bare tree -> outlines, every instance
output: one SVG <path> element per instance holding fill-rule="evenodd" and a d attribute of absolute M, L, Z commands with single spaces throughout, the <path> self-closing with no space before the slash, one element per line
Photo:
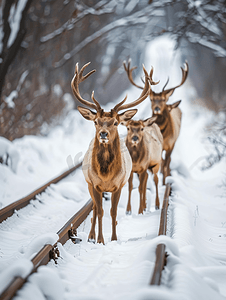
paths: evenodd
<path fill-rule="evenodd" d="M 224 158 L 226 157 L 226 117 L 225 110 L 221 115 L 221 120 L 216 121 L 215 123 L 211 125 L 211 128 L 209 133 L 207 139 L 210 143 L 212 145 L 211 154 L 205 158 L 205 160 L 202 165 L 201 170 L 206 170 L 210 168 L 214 165 L 219 162 Z"/>
<path fill-rule="evenodd" d="M 9 67 L 16 55 L 23 40 L 26 33 L 26 26 L 25 21 L 27 12 L 32 0 L 3 0 L 0 7 L 0 32 L 1 30 L 0 37 L 0 70 L 0 105 L 1 103 L 1 95 L 3 86 L 5 81 L 5 77 L 7 73 Z"/>
<path fill-rule="evenodd" d="M 91 0 L 56 1 L 48 0 L 3 0 L 0 5 L 0 91 L 1 95 L 0 112 L 0 134 L 10 139 L 28 134 L 35 134 L 44 129 L 43 124 L 55 124 L 60 122 L 61 118 L 74 104 L 69 84 L 77 61 L 83 64 L 92 60 L 92 66 L 97 69 L 96 77 L 92 82 L 84 83 L 82 93 L 95 89 L 96 96 L 102 104 L 116 99 L 110 97 L 118 97 L 124 89 L 128 87 L 128 82 L 122 67 L 122 62 L 130 57 L 136 65 L 141 66 L 144 58 L 144 50 L 148 42 L 161 34 L 170 33 L 176 38 L 178 45 L 189 59 L 191 70 L 189 77 L 196 85 L 197 90 L 203 97 L 216 98 L 216 102 L 223 101 L 221 95 L 226 95 L 225 86 L 221 77 L 217 76 L 217 72 L 222 73 L 225 68 L 219 59 L 226 59 L 225 32 L 225 0 L 212 1 L 176 0 L 155 0 L 151 1 L 125 0 L 118 1 L 112 0 L 91 1 Z M 211 56 L 211 73 L 214 69 L 214 78 L 206 75 L 210 73 L 202 71 L 207 66 L 206 59 L 197 63 L 196 58 L 190 56 L 192 45 L 197 53 L 210 50 Z M 207 81 L 205 89 L 199 88 L 204 86 Z M 210 58 L 209 52 L 205 56 Z"/>

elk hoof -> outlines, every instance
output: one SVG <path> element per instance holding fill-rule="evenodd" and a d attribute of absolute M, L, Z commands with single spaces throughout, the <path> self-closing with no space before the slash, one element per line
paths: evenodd
<path fill-rule="evenodd" d="M 95 239 L 88 238 L 88 242 L 95 244 Z"/>
<path fill-rule="evenodd" d="M 131 215 L 131 211 L 126 211 L 126 215 Z"/>
<path fill-rule="evenodd" d="M 115 234 L 113 237 L 112 235 L 111 241 L 117 241 L 117 236 Z"/>
<path fill-rule="evenodd" d="M 97 243 L 101 244 L 101 242 L 104 246 L 104 239 L 98 239 Z"/>
<path fill-rule="evenodd" d="M 158 210 L 159 208 L 159 206 L 155 206 L 155 209 Z"/>

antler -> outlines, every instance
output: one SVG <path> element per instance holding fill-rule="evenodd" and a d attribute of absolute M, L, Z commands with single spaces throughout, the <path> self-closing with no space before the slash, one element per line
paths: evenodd
<path fill-rule="evenodd" d="M 123 105 L 122 104 L 126 101 L 127 97 L 127 96 L 125 97 L 123 101 L 122 101 L 113 108 L 113 110 L 117 111 L 117 112 L 121 110 L 130 108 L 135 106 L 139 104 L 147 98 L 149 94 L 150 88 L 149 80 L 150 80 L 149 76 L 143 64 L 143 70 L 145 74 L 145 86 L 141 89 L 143 90 L 139 98 L 136 100 L 130 103 Z"/>
<path fill-rule="evenodd" d="M 172 88 L 165 90 L 164 90 L 169 81 L 169 77 L 167 80 L 167 81 L 162 90 L 163 93 L 166 94 L 171 91 L 174 90 L 182 85 L 183 85 L 183 84 L 186 80 L 188 75 L 188 71 L 189 69 L 187 61 L 186 61 L 184 65 L 185 65 L 184 70 L 181 66 L 182 74 L 182 79 L 180 84 L 173 88 Z"/>
<path fill-rule="evenodd" d="M 126 65 L 126 61 L 123 62 L 123 65 L 128 77 L 129 81 L 135 86 L 141 89 L 142 89 L 144 88 L 140 86 L 135 83 L 133 79 L 132 74 L 133 70 L 137 68 L 136 66 L 131 69 L 130 67 L 131 59 L 128 60 L 128 65 Z"/>
<path fill-rule="evenodd" d="M 125 61 L 123 62 L 124 68 L 127 74 L 129 81 L 135 86 L 141 89 L 142 89 L 144 88 L 140 86 L 135 83 L 133 79 L 132 74 L 133 70 L 137 68 L 137 67 L 130 68 L 131 59 L 128 60 L 128 64 L 127 66 Z M 159 80 L 158 82 L 154 82 L 152 78 L 153 74 L 153 67 L 152 67 L 150 72 L 149 79 L 151 85 L 155 85 L 159 83 Z M 142 82 L 144 83 L 143 79 Z"/>
<path fill-rule="evenodd" d="M 94 103 L 92 103 L 82 98 L 82 97 L 79 90 L 79 84 L 89 77 L 92 74 L 97 70 L 93 70 L 83 76 L 83 72 L 85 69 L 90 63 L 89 61 L 88 63 L 83 66 L 79 72 L 79 70 L 78 63 L 76 63 L 75 69 L 75 73 L 71 83 L 72 90 L 75 96 L 78 100 L 78 101 L 87 106 L 96 110 L 96 111 L 101 110 L 101 107 L 97 100 L 94 97 L 94 91 L 93 91 L 91 96 Z"/>

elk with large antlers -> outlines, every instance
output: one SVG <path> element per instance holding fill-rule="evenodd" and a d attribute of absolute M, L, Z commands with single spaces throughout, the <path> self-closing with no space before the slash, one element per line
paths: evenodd
<path fill-rule="evenodd" d="M 132 169 L 131 174 L 129 180 L 129 195 L 126 213 L 129 214 L 131 213 L 131 194 L 133 186 L 133 174 L 134 172 L 138 174 L 140 183 L 139 186 L 140 200 L 139 213 L 143 213 L 146 208 L 146 190 L 148 175 L 147 170 L 149 169 L 154 175 L 154 180 L 156 188 L 155 208 L 159 209 L 158 182 L 158 178 L 157 174 L 159 170 L 161 164 L 162 154 L 162 150 L 163 138 L 159 128 L 155 123 L 157 116 L 154 116 L 145 120 L 141 120 L 137 121 L 131 120 L 124 122 L 124 120 L 121 124 L 126 126 L 128 131 L 126 141 L 126 145 L 130 153 L 132 160 Z"/>
<path fill-rule="evenodd" d="M 151 90 L 149 92 L 149 96 L 151 101 L 152 107 L 153 116 L 157 116 L 156 123 L 160 128 L 161 132 L 163 136 L 163 150 L 165 150 L 165 158 L 162 162 L 163 184 L 165 184 L 165 178 L 170 175 L 170 167 L 171 155 L 180 132 L 181 121 L 182 113 L 179 107 L 181 100 L 176 102 L 172 104 L 167 104 L 167 102 L 175 90 L 177 88 L 183 85 L 187 78 L 188 74 L 188 64 L 186 61 L 184 69 L 181 66 L 182 74 L 182 79 L 180 84 L 172 88 L 165 90 L 165 88 L 168 83 L 169 78 L 160 93 L 156 93 Z M 143 89 L 143 87 L 136 84 L 133 79 L 132 74 L 133 70 L 137 67 L 130 68 L 130 61 L 129 59 L 127 66 L 125 62 L 123 64 L 128 77 L 131 83 L 138 88 Z M 152 75 L 153 73 L 153 68 L 149 74 Z"/>
<path fill-rule="evenodd" d="M 75 73 L 71 83 L 72 91 L 79 102 L 95 110 L 96 112 L 84 107 L 78 106 L 78 110 L 85 119 L 93 121 L 96 128 L 95 138 L 91 142 L 88 150 L 85 155 L 83 162 L 83 172 L 88 185 L 89 192 L 93 201 L 93 213 L 92 224 L 89 236 L 89 241 L 95 241 L 95 231 L 96 217 L 98 217 L 98 234 L 97 243 L 104 243 L 102 228 L 102 219 L 103 215 L 102 200 L 102 192 L 112 192 L 111 203 L 112 231 L 111 240 L 117 240 L 116 229 L 116 222 L 117 208 L 122 188 L 128 180 L 132 167 L 132 160 L 123 140 L 120 140 L 117 128 L 121 122 L 130 120 L 136 113 L 137 109 L 128 110 L 119 114 L 119 111 L 136 106 L 148 97 L 150 87 L 149 82 L 149 77 L 143 65 L 143 69 L 145 74 L 145 84 L 142 93 L 138 99 L 130 103 L 123 105 L 127 97 L 119 103 L 109 112 L 105 112 L 101 107 L 99 103 L 94 97 L 94 91 L 92 94 L 93 103 L 82 98 L 79 89 L 79 84 L 91 75 L 95 70 L 91 71 L 83 77 L 83 71 L 90 63 L 85 64 L 79 72 L 78 63 L 75 68 Z"/>

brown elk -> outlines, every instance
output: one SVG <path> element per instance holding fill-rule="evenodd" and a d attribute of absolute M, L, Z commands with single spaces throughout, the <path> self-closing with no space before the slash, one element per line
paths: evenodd
<path fill-rule="evenodd" d="M 131 194 L 133 186 L 132 182 L 133 180 L 133 174 L 134 172 L 138 174 L 140 183 L 139 186 L 140 200 L 139 213 L 143 213 L 146 208 L 146 190 L 148 175 L 147 170 L 149 169 L 154 175 L 154 180 L 156 188 L 155 208 L 159 209 L 158 182 L 158 178 L 157 173 L 161 165 L 162 153 L 163 138 L 159 128 L 155 123 L 157 116 L 154 116 L 145 120 L 141 120 L 137 121 L 131 120 L 124 122 L 124 120 L 121 124 L 126 126 L 128 131 L 126 141 L 126 145 L 130 153 L 132 160 L 132 169 L 131 174 L 129 180 L 129 195 L 126 213 L 129 214 L 131 213 Z"/>
<path fill-rule="evenodd" d="M 187 78 L 188 74 L 188 64 L 186 61 L 184 69 L 181 66 L 182 74 L 182 79 L 180 84 L 172 88 L 165 90 L 165 88 L 168 83 L 169 78 L 160 93 L 156 93 L 151 90 L 149 92 L 149 96 L 151 101 L 153 116 L 157 116 L 156 123 L 160 128 L 161 132 L 163 136 L 163 150 L 165 150 L 165 158 L 162 162 L 162 166 L 161 168 L 163 175 L 163 184 L 165 184 L 165 178 L 170 175 L 170 167 L 171 155 L 180 132 L 181 121 L 182 113 L 179 107 L 181 100 L 176 102 L 172 104 L 167 104 L 167 102 L 175 90 L 177 88 L 183 85 Z M 130 59 L 127 66 L 124 61 L 124 67 L 127 73 L 129 79 L 132 84 L 137 87 L 143 89 L 143 88 L 135 83 L 132 76 L 132 71 L 137 67 L 130 68 Z M 153 68 L 151 74 L 151 76 L 153 72 Z"/>
<path fill-rule="evenodd" d="M 84 107 L 78 106 L 78 110 L 85 119 L 93 121 L 96 128 L 95 138 L 92 140 L 83 160 L 83 172 L 88 185 L 89 192 L 93 201 L 93 213 L 92 224 L 89 236 L 89 241 L 95 241 L 95 231 L 96 217 L 98 217 L 98 234 L 97 243 L 104 243 L 102 228 L 102 219 L 103 215 L 102 200 L 102 192 L 112 192 L 111 203 L 112 231 L 111 240 L 117 240 L 116 229 L 116 222 L 117 208 L 122 188 L 128 180 L 132 167 L 132 160 L 123 140 L 120 140 L 117 128 L 119 123 L 129 121 L 136 113 L 137 109 L 128 110 L 120 114 L 119 111 L 136 106 L 148 97 L 150 87 L 148 74 L 143 65 L 143 69 L 145 74 L 145 85 L 139 98 L 131 103 L 122 105 L 126 100 L 127 96 L 109 112 L 105 112 L 101 107 L 99 103 L 94 97 L 94 91 L 92 94 L 93 103 L 82 98 L 79 89 L 79 84 L 91 75 L 95 70 L 90 71 L 89 73 L 83 76 L 83 71 L 90 63 L 85 64 L 79 72 L 78 63 L 75 68 L 75 73 L 71 83 L 72 91 L 79 102 L 95 110 L 96 112 Z"/>

